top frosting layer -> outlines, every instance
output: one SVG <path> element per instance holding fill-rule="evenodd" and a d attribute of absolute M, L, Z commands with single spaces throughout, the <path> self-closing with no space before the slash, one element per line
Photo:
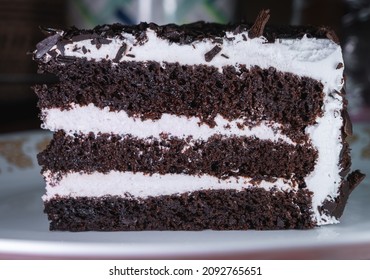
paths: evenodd
<path fill-rule="evenodd" d="M 66 60 L 81 58 L 93 59 L 98 61 L 103 59 L 110 60 L 116 63 L 123 61 L 148 61 L 180 63 L 186 65 L 204 64 L 216 67 L 221 71 L 223 66 L 232 65 L 238 68 L 238 65 L 245 65 L 249 68 L 256 65 L 262 68 L 274 67 L 279 70 L 313 78 L 322 82 L 327 92 L 340 91 L 343 84 L 343 60 L 340 46 L 332 40 L 321 36 L 310 38 L 307 33 L 303 35 L 297 31 L 290 37 L 283 33 L 272 41 L 262 36 L 251 39 L 249 32 L 246 28 L 240 28 L 236 31 L 231 31 L 230 26 L 214 25 L 207 25 L 203 33 L 197 35 L 196 31 L 181 31 L 179 26 L 171 31 L 165 32 L 156 25 L 146 25 L 140 28 L 138 26 L 115 28 L 111 26 L 100 27 L 99 32 L 90 33 L 86 31 L 79 33 L 68 31 L 59 31 L 38 44 L 35 54 L 36 59 L 46 62 L 52 59 L 57 59 L 62 63 Z"/>

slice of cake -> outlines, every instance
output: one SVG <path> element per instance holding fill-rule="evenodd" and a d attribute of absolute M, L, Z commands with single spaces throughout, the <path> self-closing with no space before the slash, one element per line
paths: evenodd
<path fill-rule="evenodd" d="M 265 26 L 269 16 L 268 11 L 262 11 L 254 24 L 227 25 L 199 22 L 180 26 L 172 24 L 161 26 L 144 23 L 134 26 L 116 24 L 99 26 L 91 30 L 48 30 L 49 36 L 37 45 L 33 58 L 38 62 L 40 73 L 52 73 L 60 82 L 35 86 L 44 128 L 55 132 L 52 142 L 38 157 L 46 183 L 46 193 L 43 198 L 51 230 L 85 231 L 90 230 L 111 231 L 115 230 L 302 229 L 338 222 L 349 194 L 364 176 L 358 171 L 349 174 L 350 166 L 349 148 L 344 138 L 351 133 L 351 125 L 346 109 L 341 48 L 333 32 L 326 28 L 300 27 L 277 28 Z"/>

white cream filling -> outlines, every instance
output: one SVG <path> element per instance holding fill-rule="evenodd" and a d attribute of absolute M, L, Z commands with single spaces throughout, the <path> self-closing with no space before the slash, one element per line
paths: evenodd
<path fill-rule="evenodd" d="M 233 177 L 221 180 L 213 176 L 205 175 L 201 175 L 167 174 L 163 175 L 157 174 L 149 175 L 139 172 L 138 173 L 111 171 L 106 174 L 95 172 L 91 174 L 84 174 L 76 172 L 68 173 L 58 180 L 58 174 L 54 174 L 47 170 L 44 174 L 46 182 L 46 193 L 43 197 L 44 202 L 57 196 L 64 197 L 100 197 L 108 195 L 115 195 L 130 198 L 144 198 L 165 195 L 182 194 L 202 190 L 210 190 L 229 189 L 241 191 L 241 190 L 253 187 L 257 187 L 269 190 L 273 188 L 286 191 L 296 190 L 297 186 L 291 180 L 278 179 L 274 182 L 264 181 L 257 183 L 253 183 L 250 178 L 240 177 L 239 178 Z"/>
<path fill-rule="evenodd" d="M 101 109 L 91 104 L 87 106 L 81 106 L 77 104 L 73 104 L 70 110 L 61 110 L 57 108 L 47 109 L 42 109 L 42 114 L 44 119 L 43 128 L 53 131 L 62 130 L 71 135 L 78 133 L 87 134 L 90 132 L 99 133 L 112 133 L 120 135 L 130 134 L 139 138 L 146 138 L 150 137 L 159 138 L 162 133 L 181 138 L 185 138 L 191 136 L 195 139 L 201 139 L 206 140 L 213 135 L 218 134 L 229 136 L 233 135 L 240 136 L 255 137 L 262 140 L 283 141 L 289 144 L 294 144 L 292 140 L 280 132 L 281 125 L 273 122 L 262 121 L 258 126 L 238 128 L 243 123 L 243 119 L 237 119 L 230 122 L 218 114 L 215 119 L 216 125 L 212 128 L 206 124 L 200 124 L 201 120 L 197 117 L 191 117 L 179 116 L 168 114 L 163 114 L 161 118 L 157 120 L 142 120 L 139 118 L 129 117 L 125 111 L 111 112 L 108 107 Z"/>
<path fill-rule="evenodd" d="M 182 45 L 175 43 L 171 43 L 167 40 L 159 38 L 153 30 L 148 29 L 147 33 L 148 41 L 141 45 L 137 43 L 136 39 L 131 34 L 123 33 L 125 39 L 111 38 L 112 42 L 108 44 L 103 44 L 99 49 L 88 40 L 83 40 L 65 45 L 64 55 L 98 60 L 107 59 L 113 60 L 123 43 L 127 44 L 126 53 L 119 61 L 151 61 L 177 63 L 187 65 L 205 64 L 216 67 L 221 71 L 222 67 L 230 65 L 237 67 L 241 64 L 245 64 L 247 68 L 257 65 L 262 68 L 273 67 L 280 71 L 293 73 L 297 75 L 310 77 L 320 81 L 330 90 L 339 90 L 342 84 L 343 68 L 336 69 L 338 63 L 342 62 L 341 46 L 327 39 L 308 38 L 305 36 L 301 39 L 278 39 L 273 43 L 268 43 L 264 37 L 244 40 L 243 36 L 248 38 L 248 31 L 235 35 L 231 32 L 226 33 L 226 37 L 222 38 L 222 43 L 217 43 L 222 49 L 210 62 L 206 62 L 204 55 L 217 44 L 208 39 L 196 41 L 189 45 Z M 85 54 L 82 50 L 83 46 L 90 50 Z M 56 46 L 51 50 L 59 51 Z M 134 57 L 127 56 L 127 54 L 134 55 Z M 220 55 L 225 54 L 228 58 Z M 233 41 L 227 38 L 234 38 Z"/>

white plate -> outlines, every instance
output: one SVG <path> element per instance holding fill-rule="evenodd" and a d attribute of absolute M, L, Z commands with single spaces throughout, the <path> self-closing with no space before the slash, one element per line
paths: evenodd
<path fill-rule="evenodd" d="M 31 131 L 0 136 L 0 258 L 209 258 L 370 258 L 370 200 L 369 175 L 354 192 L 350 198 L 340 224 L 321 227 L 310 230 L 256 231 L 209 231 L 189 232 L 148 231 L 138 232 L 49 232 L 47 216 L 43 212 L 41 197 L 44 191 L 44 183 L 35 157 L 41 145 L 50 139 L 50 134 L 42 131 Z M 370 126 L 356 125 L 354 141 L 352 145 L 353 169 L 358 168 L 370 175 Z M 5 155 L 9 149 L 13 150 L 10 155 Z"/>

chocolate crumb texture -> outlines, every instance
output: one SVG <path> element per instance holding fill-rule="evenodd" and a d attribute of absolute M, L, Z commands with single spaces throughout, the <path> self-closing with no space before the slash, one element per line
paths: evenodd
<path fill-rule="evenodd" d="M 55 198 L 45 203 L 45 210 L 51 222 L 50 230 L 87 231 L 95 230 L 102 231 L 157 230 L 203 230 L 207 229 L 220 230 L 240 230 L 255 229 L 259 230 L 276 229 L 309 229 L 315 226 L 311 219 L 312 211 L 309 206 L 311 202 L 311 193 L 306 190 L 299 190 L 295 192 L 283 192 L 255 188 L 242 191 L 230 190 L 207 190 L 177 195 L 169 195 L 137 200 L 113 196 L 107 196 L 100 198 Z"/>

